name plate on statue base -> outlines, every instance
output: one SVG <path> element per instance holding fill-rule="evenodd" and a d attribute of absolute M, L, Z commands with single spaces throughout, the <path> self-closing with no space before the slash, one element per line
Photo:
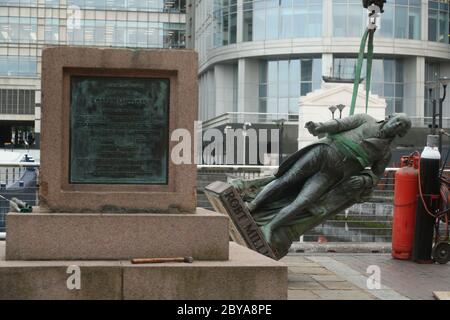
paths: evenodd
<path fill-rule="evenodd" d="M 217 181 L 205 187 L 205 193 L 208 199 L 211 203 L 216 211 L 228 215 L 230 218 L 230 236 L 233 241 L 239 244 L 247 247 L 257 252 L 273 259 L 277 260 L 276 255 L 263 236 L 263 235 L 238 192 L 234 187 L 227 183 Z"/>

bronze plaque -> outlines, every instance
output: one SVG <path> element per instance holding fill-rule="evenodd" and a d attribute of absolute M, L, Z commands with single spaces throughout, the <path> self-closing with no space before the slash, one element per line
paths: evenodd
<path fill-rule="evenodd" d="M 170 83 L 169 79 L 116 77 L 71 76 L 70 139 L 70 183 L 95 184 L 168 184 L 168 159 L 169 141 L 168 137 L 169 127 L 169 91 Z"/>

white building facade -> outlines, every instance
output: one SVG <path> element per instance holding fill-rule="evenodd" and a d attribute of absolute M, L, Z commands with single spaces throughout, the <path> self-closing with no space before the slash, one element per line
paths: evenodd
<path fill-rule="evenodd" d="M 40 80 L 41 68 L 41 50 L 46 45 L 75 45 L 109 47 L 152 48 L 176 48 L 185 47 L 185 20 L 186 0 L 0 0 L 0 146 L 13 140 L 16 145 L 20 145 L 24 134 L 30 132 L 34 134 L 37 148 L 39 146 L 41 86 Z"/>
<path fill-rule="evenodd" d="M 297 122 L 299 112 L 299 98 L 323 86 L 322 76 L 341 78 L 352 78 L 362 35 L 367 24 L 367 12 L 359 0 L 193 0 L 188 2 L 191 11 L 188 17 L 188 31 L 189 44 L 199 52 L 200 118 L 207 123 L 219 123 L 234 122 L 231 118 L 252 122 L 257 121 L 265 114 Z M 381 27 L 375 34 L 375 53 L 373 66 L 371 92 L 386 101 L 386 114 L 405 112 L 414 119 L 415 126 L 425 126 L 432 114 L 426 84 L 443 76 L 450 76 L 449 11 L 449 0 L 388 0 L 381 18 Z M 444 104 L 444 117 L 450 117 L 450 98 Z M 431 94 L 438 96 L 436 88 Z M 264 119 L 273 119 L 269 116 Z"/>

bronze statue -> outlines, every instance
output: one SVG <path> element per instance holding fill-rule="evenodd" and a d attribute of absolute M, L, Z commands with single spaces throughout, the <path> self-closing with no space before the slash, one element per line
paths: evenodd
<path fill-rule="evenodd" d="M 216 182 L 206 187 L 205 192 L 216 210 L 229 215 L 239 235 L 234 230 L 230 234 L 234 240 L 274 259 L 279 259 L 287 254 L 293 241 L 298 240 L 301 235 L 335 215 L 356 203 L 366 201 L 390 162 L 391 155 L 390 146 L 395 137 L 405 135 L 411 126 L 411 122 L 405 114 L 396 114 L 382 121 L 377 121 L 366 113 L 322 123 L 307 122 L 306 127 L 312 135 L 325 137 L 293 154 L 281 164 L 277 172 L 271 176 L 254 180 L 234 179 L 230 183 Z"/>
<path fill-rule="evenodd" d="M 354 195 L 359 196 L 358 190 L 364 193 L 377 184 L 379 178 L 383 173 L 391 158 L 390 145 L 394 138 L 398 136 L 404 136 L 411 127 L 411 122 L 405 114 L 396 114 L 383 121 L 377 121 L 371 116 L 364 114 L 359 114 L 342 119 L 338 119 L 323 123 L 308 122 L 305 126 L 314 137 L 325 133 L 327 136 L 291 155 L 281 166 L 269 183 L 261 189 L 247 205 L 256 222 L 266 206 L 283 199 L 292 198 L 290 202 L 260 227 L 268 243 L 272 243 L 272 237 L 275 231 L 281 227 L 288 225 L 311 214 L 308 210 L 316 206 L 320 202 L 332 200 L 342 203 L 347 207 L 355 203 L 356 199 L 347 204 L 348 197 Z M 334 195 L 327 195 L 331 190 L 340 191 Z M 336 199 L 336 194 L 346 199 Z"/>

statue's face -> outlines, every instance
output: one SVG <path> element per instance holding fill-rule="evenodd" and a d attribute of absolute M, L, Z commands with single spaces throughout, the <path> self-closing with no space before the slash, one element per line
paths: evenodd
<path fill-rule="evenodd" d="M 411 126 L 411 123 L 409 119 L 404 114 L 400 114 L 394 116 L 387 121 L 384 125 L 382 129 L 385 135 L 389 137 L 393 137 L 398 136 L 402 137 L 407 133 Z"/>

